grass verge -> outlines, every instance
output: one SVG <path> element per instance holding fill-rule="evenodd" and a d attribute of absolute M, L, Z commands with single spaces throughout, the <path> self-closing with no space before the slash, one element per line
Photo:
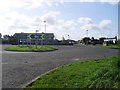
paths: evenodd
<path fill-rule="evenodd" d="M 25 90 L 32 88 L 32 90 L 35 90 L 39 88 L 120 88 L 120 57 L 110 57 L 112 58 L 107 58 L 88 61 L 81 62 L 79 61 L 75 63 L 71 64 L 64 65 L 53 71 L 44 75 L 43 76 L 27 86 L 26 86 Z"/>
<path fill-rule="evenodd" d="M 120 49 L 120 45 L 111 45 L 107 46 L 104 46 L 104 47 L 112 49 Z"/>
<path fill-rule="evenodd" d="M 16 51 L 29 52 L 33 51 L 38 52 L 51 51 L 58 50 L 56 48 L 48 46 L 37 46 L 37 48 L 34 46 L 13 46 L 5 48 L 5 50 L 10 51 Z"/>

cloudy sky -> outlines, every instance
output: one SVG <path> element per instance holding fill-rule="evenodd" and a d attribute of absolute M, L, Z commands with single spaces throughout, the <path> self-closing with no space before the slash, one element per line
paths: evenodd
<path fill-rule="evenodd" d="M 87 34 L 86 30 L 88 30 L 88 36 L 97 38 L 102 37 L 114 37 L 118 32 L 118 1 L 120 0 L 0 0 L 0 31 L 3 35 L 7 34 L 12 35 L 15 33 L 22 33 L 20 32 L 28 33 L 26 32 L 34 33 L 37 29 L 41 34 L 41 32 L 45 32 L 45 25 L 44 21 L 46 21 L 46 32 L 49 33 L 54 33 L 56 38 L 61 39 L 63 38 L 61 37 L 65 37 L 65 39 L 69 39 L 68 38 L 68 34 L 70 36 L 69 38 L 72 39 L 78 40 L 86 36 Z"/>

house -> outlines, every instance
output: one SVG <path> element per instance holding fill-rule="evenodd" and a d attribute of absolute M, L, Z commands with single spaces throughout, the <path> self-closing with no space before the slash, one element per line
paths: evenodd
<path fill-rule="evenodd" d="M 103 45 L 106 46 L 108 46 L 110 44 L 116 44 L 117 40 L 117 37 L 113 37 L 115 38 L 108 38 L 104 39 Z"/>
<path fill-rule="evenodd" d="M 24 43 L 24 44 L 28 43 L 35 44 L 36 40 L 38 41 L 38 44 L 41 44 L 41 42 L 44 44 L 52 44 L 54 41 L 54 34 L 52 33 L 16 33 L 13 35 L 14 39 L 16 39 L 17 42 L 15 43 L 19 44 Z"/>

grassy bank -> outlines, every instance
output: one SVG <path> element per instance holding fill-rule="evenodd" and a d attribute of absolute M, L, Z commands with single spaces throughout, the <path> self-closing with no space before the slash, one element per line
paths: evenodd
<path fill-rule="evenodd" d="M 104 46 L 104 47 L 112 49 L 120 49 L 120 45 L 111 45 L 107 46 Z"/>
<path fill-rule="evenodd" d="M 37 88 L 120 88 L 120 57 L 110 57 L 112 58 L 107 58 L 101 59 L 82 62 L 79 61 L 75 63 L 62 66 L 59 68 L 49 73 L 44 75 L 40 78 L 26 87 L 25 89 L 29 89 L 32 88 L 32 90 L 33 90 Z"/>
<path fill-rule="evenodd" d="M 25 51 L 23 52 L 36 51 L 36 52 L 39 51 L 37 52 L 48 51 L 58 50 L 56 48 L 48 46 L 37 46 L 37 49 L 36 46 L 13 46 L 5 48 L 5 50 L 10 51 Z"/>

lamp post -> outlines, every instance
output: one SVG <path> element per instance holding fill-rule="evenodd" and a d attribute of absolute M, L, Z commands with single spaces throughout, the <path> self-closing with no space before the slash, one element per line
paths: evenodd
<path fill-rule="evenodd" d="M 88 38 L 88 30 L 86 30 L 86 35 Z"/>
<path fill-rule="evenodd" d="M 88 30 L 86 30 L 86 35 L 88 38 Z M 88 46 L 88 39 L 86 43 Z"/>
<path fill-rule="evenodd" d="M 70 36 L 70 35 L 68 35 L 68 42 L 69 44 Z"/>
<path fill-rule="evenodd" d="M 36 42 L 36 48 L 37 50 L 38 40 L 37 32 L 39 32 L 39 30 L 36 30 L 35 38 Z"/>
<path fill-rule="evenodd" d="M 68 35 L 68 41 L 70 39 L 70 35 Z"/>
<path fill-rule="evenodd" d="M 46 21 L 44 21 L 45 27 L 45 31 L 44 36 L 45 40 L 44 41 L 45 43 L 43 44 L 46 44 L 46 34 L 45 36 L 46 32 Z"/>
<path fill-rule="evenodd" d="M 46 32 L 46 21 L 44 21 L 45 27 L 45 34 Z"/>

